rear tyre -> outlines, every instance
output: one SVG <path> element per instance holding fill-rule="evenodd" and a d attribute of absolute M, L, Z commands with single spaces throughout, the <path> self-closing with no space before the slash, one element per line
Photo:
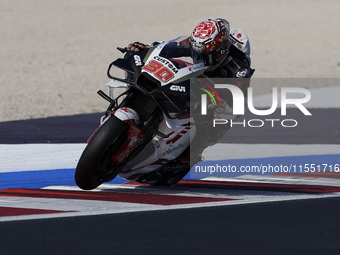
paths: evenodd
<path fill-rule="evenodd" d="M 88 190 L 94 189 L 108 179 L 113 179 L 118 173 L 118 166 L 112 162 L 111 158 L 120 147 L 124 143 L 129 125 L 112 115 L 96 132 L 86 147 L 81 156 L 77 165 L 75 173 L 75 182 L 81 189 Z"/>

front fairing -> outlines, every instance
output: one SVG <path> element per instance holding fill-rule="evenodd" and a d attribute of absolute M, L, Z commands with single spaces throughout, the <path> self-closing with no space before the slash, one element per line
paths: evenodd
<path fill-rule="evenodd" d="M 190 49 L 182 36 L 174 40 L 158 44 L 148 50 L 137 52 L 130 52 L 126 54 L 125 59 L 116 60 L 113 64 L 127 72 L 127 77 L 131 85 L 142 91 L 143 93 L 153 97 L 165 114 L 173 119 L 182 113 L 187 111 L 190 91 L 190 79 L 195 78 L 204 73 L 205 68 L 203 62 L 194 64 L 190 55 Z"/>

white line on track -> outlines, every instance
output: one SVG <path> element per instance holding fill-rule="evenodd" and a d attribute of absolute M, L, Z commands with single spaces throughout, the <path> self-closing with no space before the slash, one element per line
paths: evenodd
<path fill-rule="evenodd" d="M 0 173 L 39 170 L 45 170 L 75 168 L 82 152 L 87 144 L 13 144 L 15 145 L 0 144 Z M 331 154 L 339 154 L 340 149 L 340 145 L 327 144 L 303 145 L 269 144 L 218 144 L 209 147 L 204 151 L 203 156 L 207 160 L 239 159 L 262 158 L 268 157 L 289 156 L 318 155 Z"/>
<path fill-rule="evenodd" d="M 313 199 L 335 197 L 340 197 L 340 193 L 313 194 L 297 193 L 250 190 L 242 190 L 206 189 L 197 187 L 188 189 L 187 187 L 173 187 L 163 188 L 128 185 L 106 184 L 94 191 L 96 192 L 128 193 L 133 194 L 152 194 L 172 196 L 206 197 L 236 199 L 227 201 L 166 205 L 157 205 L 133 202 L 97 201 L 98 200 L 75 199 L 51 198 L 19 197 L 2 197 L 0 206 L 9 206 L 13 208 L 26 208 L 65 211 L 76 211 L 74 212 L 64 212 L 49 214 L 43 214 L 19 216 L 0 217 L 0 221 L 40 219 L 63 217 L 98 215 L 148 211 L 164 210 L 183 209 L 232 205 L 248 204 L 269 202 L 282 201 L 305 199 Z M 79 188 L 68 186 L 51 186 L 45 188 L 51 190 L 79 191 Z"/>

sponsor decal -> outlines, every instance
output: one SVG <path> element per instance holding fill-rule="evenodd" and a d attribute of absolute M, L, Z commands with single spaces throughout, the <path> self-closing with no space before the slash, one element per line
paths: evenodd
<path fill-rule="evenodd" d="M 161 157 L 166 156 L 173 153 L 174 152 L 180 149 L 185 145 L 182 144 L 178 144 L 178 145 L 171 148 L 169 148 L 163 151 L 164 152 L 160 155 L 158 156 Z"/>
<path fill-rule="evenodd" d="M 137 136 L 133 136 L 132 138 L 131 136 L 131 139 L 128 145 L 128 147 L 129 147 L 136 143 L 138 140 Z"/>
<path fill-rule="evenodd" d="M 248 70 L 246 69 L 242 69 L 244 70 L 239 71 L 236 73 L 236 77 L 241 78 L 247 77 L 245 76 L 248 74 Z"/>
<path fill-rule="evenodd" d="M 193 42 L 192 44 L 192 48 L 197 51 L 200 52 L 202 52 L 204 49 L 204 45 L 200 43 Z"/>
<path fill-rule="evenodd" d="M 171 61 L 168 60 L 159 56 L 155 56 L 148 64 L 142 67 L 142 69 L 152 74 L 158 79 L 164 83 L 166 83 L 173 79 L 178 70 Z"/>
<path fill-rule="evenodd" d="M 167 67 L 175 74 L 177 74 L 178 70 L 173 64 L 172 62 L 164 58 L 159 56 L 155 56 L 154 59 L 159 62 L 163 64 L 163 65 Z"/>
<path fill-rule="evenodd" d="M 141 59 L 139 55 L 134 55 L 134 59 L 136 67 L 137 66 L 141 66 L 142 64 L 142 63 Z"/>
<path fill-rule="evenodd" d="M 182 92 L 186 92 L 186 90 L 184 86 L 172 85 L 170 88 L 170 90 L 175 91 Z"/>

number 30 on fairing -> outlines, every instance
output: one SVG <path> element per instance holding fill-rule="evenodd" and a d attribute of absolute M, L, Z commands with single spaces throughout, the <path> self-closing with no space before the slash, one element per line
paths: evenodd
<path fill-rule="evenodd" d="M 152 60 L 146 65 L 141 68 L 150 73 L 152 73 L 160 80 L 165 83 L 174 78 L 174 74 L 167 68 L 165 67 L 160 63 L 154 60 Z"/>

